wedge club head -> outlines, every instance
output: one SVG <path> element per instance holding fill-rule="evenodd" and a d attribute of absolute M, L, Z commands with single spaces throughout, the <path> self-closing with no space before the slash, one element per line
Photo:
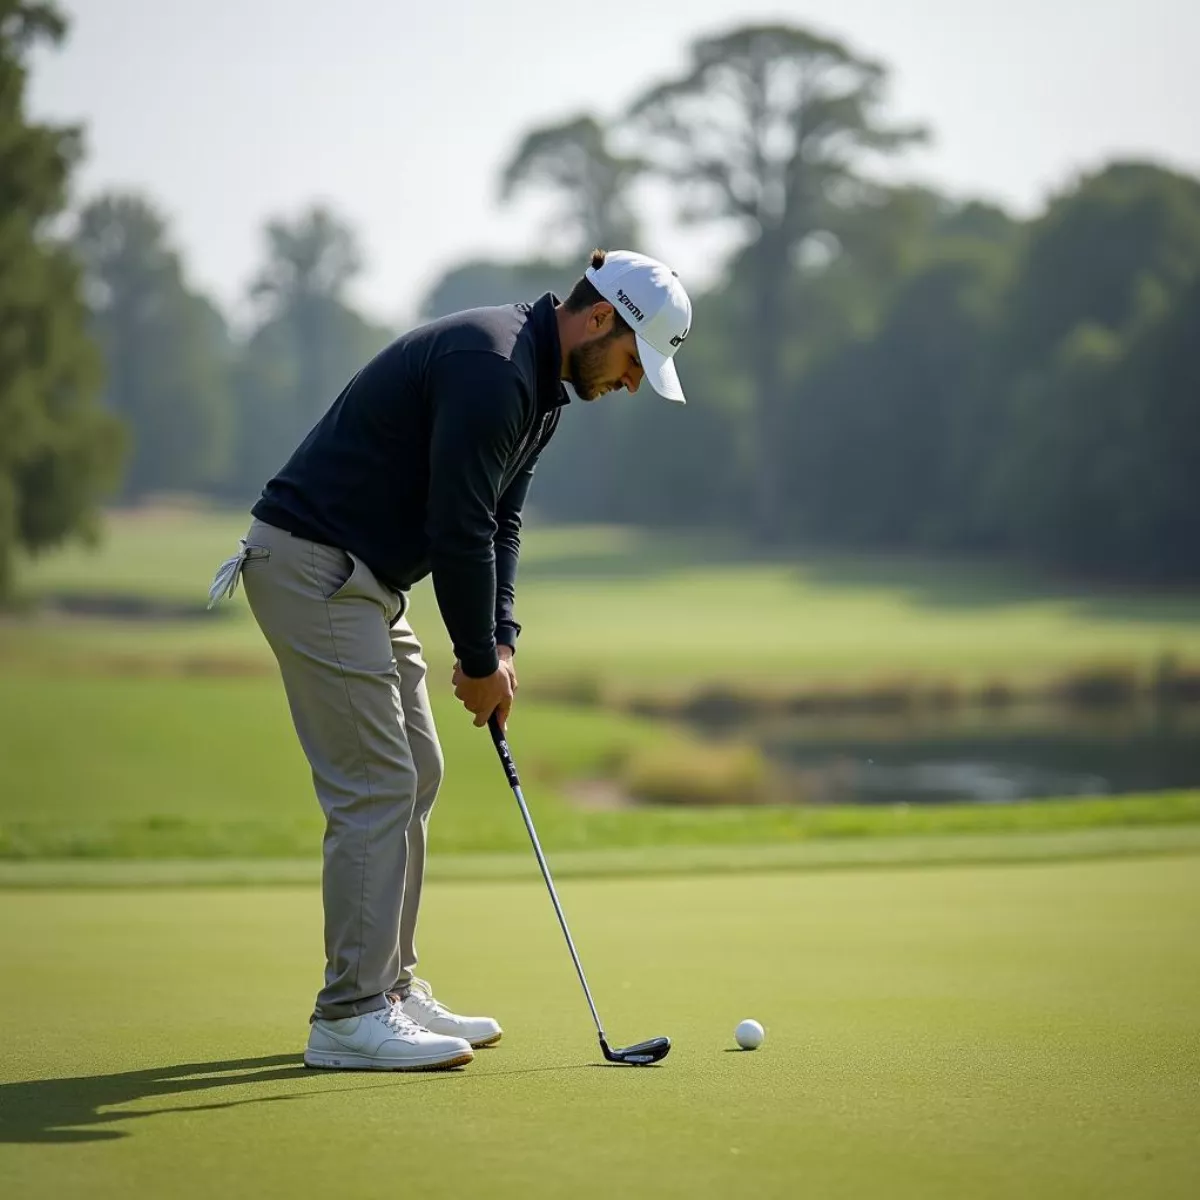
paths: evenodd
<path fill-rule="evenodd" d="M 628 1065 L 643 1066 L 657 1062 L 666 1057 L 672 1045 L 668 1037 L 658 1037 L 623 1048 L 611 1048 L 602 1034 L 599 1039 L 601 1048 L 606 1060 L 610 1062 Z"/>

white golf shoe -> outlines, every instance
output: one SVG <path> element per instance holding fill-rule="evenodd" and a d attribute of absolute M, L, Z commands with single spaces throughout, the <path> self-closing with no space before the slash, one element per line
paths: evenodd
<path fill-rule="evenodd" d="M 420 1025 L 434 1033 L 463 1039 L 473 1048 L 491 1045 L 500 1040 L 502 1033 L 500 1025 L 491 1017 L 467 1017 L 452 1013 L 436 1000 L 427 981 L 414 978 L 408 995 L 400 1001 L 400 1006 L 405 1014 Z"/>
<path fill-rule="evenodd" d="M 322 1068 L 390 1071 L 415 1071 L 445 1069 L 465 1065 L 473 1060 L 473 1052 L 466 1040 L 457 1036 L 447 1036 L 430 1031 L 408 1016 L 393 1000 L 385 1008 L 360 1016 L 331 1020 L 318 1019 L 311 1024 L 304 1060 L 306 1066 Z"/>

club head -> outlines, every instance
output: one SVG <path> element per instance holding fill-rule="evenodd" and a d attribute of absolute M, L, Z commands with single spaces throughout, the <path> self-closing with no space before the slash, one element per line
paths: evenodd
<path fill-rule="evenodd" d="M 602 1035 L 599 1040 L 605 1059 L 610 1062 L 631 1065 L 647 1065 L 660 1061 L 669 1053 L 671 1046 L 669 1037 L 658 1037 L 623 1048 L 610 1048 Z"/>

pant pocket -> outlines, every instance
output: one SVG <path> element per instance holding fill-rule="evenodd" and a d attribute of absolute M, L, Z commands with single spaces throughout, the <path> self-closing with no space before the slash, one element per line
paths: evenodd
<path fill-rule="evenodd" d="M 309 552 L 314 580 L 319 593 L 325 602 L 332 602 L 358 593 L 362 588 L 365 565 L 356 555 L 332 546 L 314 542 L 310 544 Z"/>

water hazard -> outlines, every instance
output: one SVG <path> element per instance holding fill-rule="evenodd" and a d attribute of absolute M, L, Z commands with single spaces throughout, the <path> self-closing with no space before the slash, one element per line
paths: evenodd
<path fill-rule="evenodd" d="M 908 718 L 792 718 L 744 727 L 735 732 L 758 742 L 772 761 L 785 770 L 800 802 L 825 804 L 940 803 L 962 802 L 997 803 L 1052 797 L 1110 795 L 1200 786 L 1200 711 L 1195 706 L 1171 712 L 1160 710 L 1084 715 L 1050 707 L 1034 707 L 1003 714 Z"/>

